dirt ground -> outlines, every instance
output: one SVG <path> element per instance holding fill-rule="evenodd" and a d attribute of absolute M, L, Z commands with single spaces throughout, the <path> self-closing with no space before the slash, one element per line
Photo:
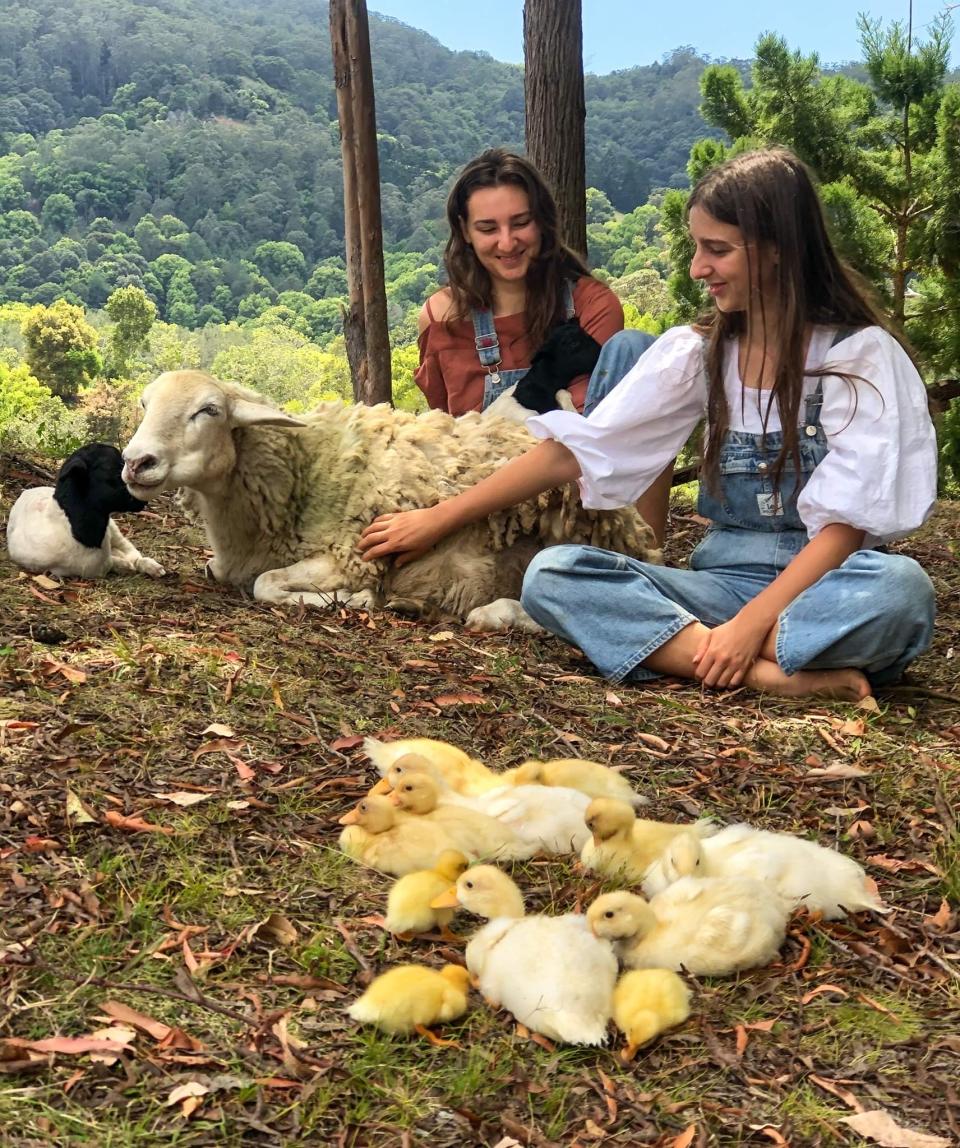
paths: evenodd
<path fill-rule="evenodd" d="M 283 613 L 204 579 L 205 542 L 166 495 L 146 514 L 121 521 L 140 549 L 168 568 L 166 579 L 113 578 L 97 583 L 31 578 L 0 560 L 0 1138 L 9 1145 L 501 1145 L 926 1145 L 960 1143 L 960 871 L 956 811 L 960 793 L 960 503 L 945 503 L 919 535 L 899 547 L 922 562 L 936 583 L 940 613 L 936 641 L 902 685 L 878 695 L 875 707 L 777 700 L 742 691 L 719 695 L 679 682 L 611 689 L 576 653 L 551 638 L 471 635 L 460 628 L 342 610 Z M 363 736 L 445 738 L 498 769 L 532 757 L 582 757 L 617 765 L 653 803 L 646 815 L 676 821 L 704 815 L 809 835 L 860 860 L 893 911 L 828 924 L 797 916 L 777 964 L 732 978 L 695 980 L 692 1018 L 622 1065 L 612 1034 L 609 1049 L 544 1048 L 518 1036 L 509 1017 L 473 1000 L 467 1016 L 443 1029 L 457 1046 L 443 1049 L 358 1028 L 343 1012 L 376 972 L 406 959 L 436 965 L 463 955 L 441 941 L 397 942 L 378 925 L 390 880 L 339 853 L 337 820 L 377 777 L 361 748 Z M 513 867 L 532 910 L 585 906 L 604 886 L 556 859 Z M 29 462 L 0 459 L 0 516 L 24 486 L 41 480 Z M 672 513 L 669 557 L 680 561 L 703 529 L 687 505 Z M 882 1140 L 875 1111 L 884 1110 L 902 1131 Z"/>

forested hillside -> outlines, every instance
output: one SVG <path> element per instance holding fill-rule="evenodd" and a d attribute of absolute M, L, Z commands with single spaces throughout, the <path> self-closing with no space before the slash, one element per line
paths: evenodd
<path fill-rule="evenodd" d="M 333 331 L 339 312 L 331 300 L 343 292 L 340 158 L 326 4 L 287 0 L 268 6 L 207 0 L 147 4 L 118 0 L 31 0 L 24 6 L 4 0 L 0 13 L 0 300 L 47 304 L 60 297 L 98 309 L 115 287 L 132 283 L 145 287 L 164 319 L 190 327 L 259 315 L 284 292 L 306 294 L 310 333 L 321 337 Z M 445 189 L 456 166 L 486 145 L 521 145 L 523 137 L 523 71 L 479 53 L 451 53 L 430 37 L 393 20 L 370 16 L 378 117 L 388 280 L 426 266 L 435 275 Z M 625 212 L 645 202 L 652 187 L 683 185 L 689 147 L 705 129 L 697 111 L 702 60 L 683 49 L 662 64 L 588 79 L 588 182 L 605 193 L 614 208 Z"/>

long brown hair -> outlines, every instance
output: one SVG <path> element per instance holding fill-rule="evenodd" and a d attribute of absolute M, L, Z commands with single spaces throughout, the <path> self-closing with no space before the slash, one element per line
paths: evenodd
<path fill-rule="evenodd" d="M 526 193 L 531 214 L 540 231 L 540 249 L 527 274 L 525 311 L 527 318 L 527 334 L 533 351 L 539 348 L 551 326 L 564 317 L 563 280 L 575 280 L 590 273 L 580 257 L 563 243 L 559 235 L 557 207 L 551 191 L 536 167 L 526 158 L 501 148 L 487 149 L 464 167 L 449 193 L 446 206 L 449 234 L 444 256 L 451 298 L 450 320 L 466 320 L 473 309 L 490 309 L 493 302 L 493 289 L 489 274 L 476 258 L 472 247 L 465 239 L 463 228 L 467 221 L 467 205 L 472 194 L 480 189 L 509 185 L 517 186 Z"/>
<path fill-rule="evenodd" d="M 770 401 L 776 400 L 784 440 L 771 475 L 777 490 L 788 458 L 800 474 L 798 427 L 804 375 L 840 375 L 852 385 L 854 377 L 829 369 L 805 371 L 805 350 L 808 325 L 821 324 L 856 330 L 875 325 L 882 327 L 907 346 L 874 304 L 867 283 L 840 259 L 833 245 L 812 176 L 805 164 L 787 148 L 775 147 L 738 154 L 705 174 L 693 188 L 686 211 L 696 205 L 720 222 L 739 228 L 748 251 L 748 287 L 753 294 L 753 277 L 759 275 L 758 255 L 763 244 L 777 253 L 768 296 L 759 295 L 759 313 L 712 311 L 697 322 L 707 335 L 706 363 L 708 378 L 707 420 L 709 431 L 704 457 L 704 474 L 712 489 L 718 487 L 720 447 L 730 422 L 723 377 L 724 349 L 730 339 L 749 332 L 750 322 L 765 322 L 764 305 L 769 301 L 777 316 L 778 359 Z"/>

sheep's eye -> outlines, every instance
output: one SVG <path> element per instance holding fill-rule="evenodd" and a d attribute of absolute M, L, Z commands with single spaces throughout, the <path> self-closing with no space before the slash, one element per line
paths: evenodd
<path fill-rule="evenodd" d="M 194 413 L 191 417 L 191 422 L 201 415 L 206 415 L 212 417 L 217 416 L 220 412 L 217 406 L 213 404 L 207 404 Z"/>

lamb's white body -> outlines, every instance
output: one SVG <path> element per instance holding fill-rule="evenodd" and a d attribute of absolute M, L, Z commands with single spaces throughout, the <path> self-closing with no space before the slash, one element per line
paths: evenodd
<path fill-rule="evenodd" d="M 359 607 L 386 606 L 418 614 L 433 610 L 463 617 L 477 629 L 499 628 L 499 615 L 488 622 L 482 609 L 498 597 L 517 597 L 523 571 L 536 550 L 558 542 L 582 542 L 646 558 L 652 554 L 653 534 L 632 508 L 606 512 L 583 510 L 575 485 L 547 493 L 454 533 L 421 559 L 399 568 L 385 562 L 362 562 L 356 546 L 360 533 L 379 513 L 429 506 L 470 486 L 506 460 L 530 448 L 535 441 L 523 427 L 473 413 L 456 419 L 436 410 L 417 416 L 388 407 L 327 403 L 299 420 L 286 415 L 237 384 L 220 382 L 198 371 L 163 374 L 143 392 L 144 420 L 124 452 L 124 479 L 135 496 L 146 499 L 167 488 L 186 487 L 187 501 L 204 522 L 214 554 L 208 569 L 220 581 L 251 588 L 256 599 L 278 604 L 325 606 L 336 600 Z"/>
<path fill-rule="evenodd" d="M 157 562 L 144 556 L 121 532 L 116 523 L 110 520 L 99 548 L 83 545 L 74 538 L 66 515 L 54 498 L 54 487 L 44 486 L 30 488 L 22 492 L 11 509 L 7 525 L 7 547 L 11 561 L 21 568 L 34 573 L 48 572 L 61 577 L 100 578 L 111 572 L 124 574 L 139 573 L 161 578 L 165 571 Z"/>

